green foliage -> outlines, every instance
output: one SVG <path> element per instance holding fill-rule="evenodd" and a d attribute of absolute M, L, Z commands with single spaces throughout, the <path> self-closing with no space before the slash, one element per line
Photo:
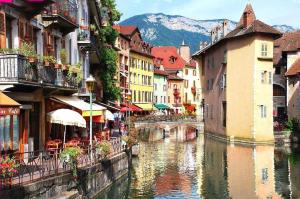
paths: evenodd
<path fill-rule="evenodd" d="M 101 0 L 101 5 L 104 7 L 108 7 L 108 8 L 110 12 L 110 20 L 111 26 L 115 21 L 119 21 L 121 17 L 121 13 L 117 10 L 115 0 Z"/>
<path fill-rule="evenodd" d="M 72 173 L 73 177 L 77 177 L 77 169 L 78 163 L 77 159 L 82 153 L 82 149 L 78 147 L 71 147 L 67 148 L 64 148 L 62 152 L 60 154 L 60 158 L 70 166 L 72 170 Z"/>
<path fill-rule="evenodd" d="M 297 118 L 291 118 L 293 119 L 289 119 L 285 124 L 285 130 L 288 130 L 292 132 L 293 133 L 298 133 L 296 134 L 300 133 L 300 129 L 299 120 L 295 119 Z"/>
<path fill-rule="evenodd" d="M 99 37 L 100 37 L 101 42 L 103 42 L 105 44 L 114 45 L 115 41 L 119 34 L 118 33 L 115 29 L 112 28 L 112 26 L 108 26 L 101 28 Z"/>
<path fill-rule="evenodd" d="M 65 65 L 66 63 L 67 65 L 67 54 L 66 49 L 61 49 L 60 52 L 61 63 Z"/>
<path fill-rule="evenodd" d="M 112 146 L 110 142 L 105 140 L 100 143 L 96 144 L 96 148 L 100 150 L 101 155 L 104 155 L 105 159 L 112 151 Z"/>
<path fill-rule="evenodd" d="M 82 80 L 83 78 L 83 73 L 81 69 L 82 62 L 78 62 L 76 65 L 72 65 L 70 66 L 68 71 L 67 78 L 71 79 L 74 73 L 75 75 L 76 73 L 76 81 L 78 85 Z"/>
<path fill-rule="evenodd" d="M 17 49 L 3 48 L 1 49 L 0 50 L 0 54 L 19 54 L 19 50 Z"/>
<path fill-rule="evenodd" d="M 135 139 L 134 137 L 130 135 L 131 136 L 122 136 L 122 140 L 126 143 L 127 147 L 130 148 L 137 143 L 136 137 Z"/>
<path fill-rule="evenodd" d="M 31 43 L 24 42 L 19 50 L 19 53 L 27 57 L 36 58 L 37 58 L 37 53 L 36 53 L 34 45 Z"/>
<path fill-rule="evenodd" d="M 57 62 L 55 57 L 51 56 L 43 56 L 42 59 L 45 63 L 46 62 L 53 63 L 53 64 Z"/>

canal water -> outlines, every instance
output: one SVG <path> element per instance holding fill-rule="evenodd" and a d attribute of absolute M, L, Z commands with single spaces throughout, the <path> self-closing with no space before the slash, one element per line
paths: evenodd
<path fill-rule="evenodd" d="M 285 149 L 278 149 L 273 146 L 254 146 L 229 145 L 206 136 L 202 134 L 196 135 L 196 130 L 187 126 L 179 126 L 164 134 L 162 130 L 154 128 L 141 131 L 140 151 L 139 156 L 133 159 L 132 167 L 129 173 L 97 197 L 99 199 L 122 199 L 133 198 L 150 199 L 154 198 L 159 199 L 198 199 L 202 198 L 209 199 L 224 199 L 228 198 L 237 199 L 296 199 L 300 198 L 300 156 Z"/>

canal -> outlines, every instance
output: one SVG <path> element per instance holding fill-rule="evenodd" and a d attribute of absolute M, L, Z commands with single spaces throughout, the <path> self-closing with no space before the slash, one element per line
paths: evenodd
<path fill-rule="evenodd" d="M 167 133 L 165 139 L 160 139 L 164 136 L 162 130 L 155 128 L 141 131 L 141 138 L 139 146 L 140 151 L 139 156 L 133 159 L 132 167 L 129 173 L 97 197 L 99 199 L 120 199 L 135 198 L 150 199 L 155 198 L 160 199 L 164 198 L 181 199 L 198 199 L 202 198 L 211 199 L 224 199 L 228 198 L 237 199 L 277 199 L 300 198 L 300 156 L 285 149 L 278 149 L 273 146 L 243 146 L 226 144 L 201 134 L 197 136 L 195 129 L 187 126 L 178 126 Z"/>

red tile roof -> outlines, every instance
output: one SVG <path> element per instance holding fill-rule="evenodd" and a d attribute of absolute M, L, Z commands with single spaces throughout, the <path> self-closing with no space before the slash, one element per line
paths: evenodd
<path fill-rule="evenodd" d="M 288 76 L 293 76 L 298 74 L 299 72 L 300 74 L 300 58 L 298 58 L 294 63 L 288 70 L 285 75 Z"/>
<path fill-rule="evenodd" d="M 169 75 L 166 71 L 155 69 L 154 72 L 154 74 L 159 75 L 165 76 L 169 76 Z"/>
<path fill-rule="evenodd" d="M 188 62 L 190 63 L 187 63 L 188 66 L 194 68 L 196 68 L 196 61 L 192 59 Z"/>
<path fill-rule="evenodd" d="M 153 47 L 152 50 L 152 55 L 155 57 L 159 57 L 163 59 L 162 64 L 164 66 L 165 70 L 183 70 L 184 67 L 186 63 L 182 57 L 178 54 L 177 49 L 176 47 L 170 46 L 167 46 L 163 47 Z M 173 57 L 175 59 L 173 63 L 170 59 Z"/>
<path fill-rule="evenodd" d="M 127 36 L 131 36 L 134 32 L 134 31 L 138 30 L 137 26 L 128 26 L 118 25 L 114 25 L 113 28 L 119 32 L 119 33 L 124 35 Z"/>

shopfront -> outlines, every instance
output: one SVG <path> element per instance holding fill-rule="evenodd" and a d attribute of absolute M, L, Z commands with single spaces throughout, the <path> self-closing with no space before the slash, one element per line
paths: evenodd
<path fill-rule="evenodd" d="M 1 92 L 0 93 L 0 148 L 1 154 L 6 153 L 17 151 L 19 151 L 20 147 L 20 139 L 19 122 L 20 108 L 20 104 L 18 103 Z"/>

